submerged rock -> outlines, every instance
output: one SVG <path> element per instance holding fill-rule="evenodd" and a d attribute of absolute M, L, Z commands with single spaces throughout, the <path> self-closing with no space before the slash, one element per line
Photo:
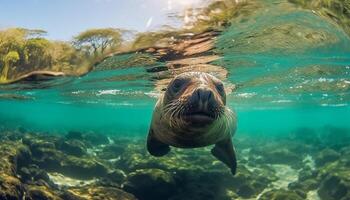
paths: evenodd
<path fill-rule="evenodd" d="M 303 200 L 304 198 L 297 193 L 295 192 L 282 189 L 278 189 L 280 190 L 272 190 L 265 193 L 258 199 L 260 200 Z"/>
<path fill-rule="evenodd" d="M 25 189 L 24 187 L 18 178 L 6 174 L 2 174 L 2 172 L 1 171 L 0 178 L 0 199 L 6 199 L 4 200 L 11 199 L 15 200 L 18 199 L 22 199 L 25 193 Z"/>
<path fill-rule="evenodd" d="M 109 140 L 107 136 L 103 134 L 92 133 L 88 133 L 88 134 L 83 135 L 83 139 L 88 142 L 94 146 L 98 145 L 109 144 L 110 141 Z"/>
<path fill-rule="evenodd" d="M 65 137 L 66 139 L 71 140 L 79 141 L 83 143 L 85 144 L 83 145 L 90 145 L 95 146 L 105 144 L 109 144 L 110 141 L 109 140 L 107 136 L 103 134 L 93 133 L 95 132 L 86 133 L 82 133 L 78 131 L 69 131 Z"/>
<path fill-rule="evenodd" d="M 38 186 L 30 185 L 28 188 L 27 193 L 28 191 L 27 198 L 25 199 L 32 200 L 64 200 L 61 198 L 54 192 L 50 189 L 44 186 Z"/>
<path fill-rule="evenodd" d="M 57 149 L 58 149 L 70 155 L 77 156 L 82 156 L 86 154 L 86 148 L 84 143 L 79 140 L 74 139 L 72 140 L 64 141 L 60 141 L 56 143 Z"/>
<path fill-rule="evenodd" d="M 195 170 L 186 170 L 176 173 L 177 187 L 177 192 L 171 197 L 168 199 L 175 200 L 229 200 L 231 196 L 239 197 L 234 192 L 230 192 L 226 191 L 229 187 L 222 183 L 226 183 L 227 179 L 223 179 L 222 173 L 214 173 L 206 174 L 202 172 L 199 172 Z M 231 174 L 226 174 L 226 176 L 232 178 Z"/>
<path fill-rule="evenodd" d="M 123 189 L 135 195 L 138 199 L 143 200 L 166 199 L 173 195 L 176 191 L 176 184 L 174 179 L 172 175 L 168 172 L 158 169 L 141 169 L 129 174 L 126 181 L 123 185 Z"/>
<path fill-rule="evenodd" d="M 20 175 L 21 179 L 22 182 L 27 183 L 32 183 L 36 181 L 40 181 L 40 180 L 44 181 L 49 184 L 53 185 L 47 173 L 43 170 L 38 167 L 39 166 L 33 165 L 28 165 L 30 166 L 20 168 L 17 173 Z"/>
<path fill-rule="evenodd" d="M 14 199 L 14 200 L 23 198 L 25 194 L 25 187 L 17 177 L 16 172 L 16 164 L 18 158 L 22 157 L 23 153 L 22 149 L 25 148 L 21 143 L 15 142 L 5 142 L 3 141 L 0 146 L 0 199 Z"/>
<path fill-rule="evenodd" d="M 71 177 L 83 179 L 90 179 L 94 177 L 103 177 L 107 174 L 108 170 L 106 166 L 92 158 L 80 158 L 72 156 L 69 156 L 65 158 L 67 159 L 62 160 L 56 171 Z"/>
<path fill-rule="evenodd" d="M 348 177 L 343 177 L 336 174 L 329 174 L 321 183 L 318 193 L 321 198 L 321 199 L 328 200 L 345 200 L 350 199 L 350 182 L 348 174 L 347 175 Z"/>
<path fill-rule="evenodd" d="M 56 172 L 52 172 L 54 173 L 49 173 L 48 175 L 50 179 L 55 185 L 56 186 L 58 186 L 58 188 L 67 188 L 74 187 L 83 186 L 95 183 L 98 180 L 96 179 L 85 180 L 70 178 L 72 177 L 68 177 Z"/>
<path fill-rule="evenodd" d="M 69 131 L 65 137 L 66 139 L 71 140 L 69 139 L 83 140 L 83 133 L 76 131 Z"/>
<path fill-rule="evenodd" d="M 264 140 L 255 142 L 260 143 L 253 148 L 250 137 L 243 141 L 237 141 L 239 155 L 237 175 L 233 177 L 224 165 L 213 158 L 210 154 L 210 148 L 187 150 L 173 148 L 170 154 L 159 158 L 150 156 L 144 148 L 145 140 L 112 138 L 114 142 L 103 145 L 90 146 L 90 142 L 85 139 L 85 134 L 81 134 L 82 139 L 71 138 L 62 139 L 62 136 L 31 135 L 24 135 L 23 144 L 16 142 L 3 142 L 0 146 L 0 199 L 12 198 L 33 200 L 40 199 L 76 200 L 95 199 L 137 199 L 207 200 L 254 199 L 306 199 L 309 194 L 319 195 L 321 200 L 345 200 L 349 198 L 350 181 L 348 177 L 350 164 L 350 151 L 346 146 L 335 152 L 338 157 L 332 161 L 328 160 L 321 165 L 310 164 L 314 150 L 306 156 L 298 147 L 304 143 L 280 141 L 267 144 Z M 80 156 L 74 156 L 70 148 L 64 145 L 76 145 L 83 148 L 87 145 L 94 150 L 94 154 L 84 154 Z M 327 158 L 329 148 L 319 152 L 315 159 Z M 310 162 L 303 161 L 308 155 Z M 269 164 L 282 162 L 287 164 Z M 292 158 L 285 162 L 286 158 Z M 121 191 L 120 187 L 127 192 Z"/>
<path fill-rule="evenodd" d="M 27 144 L 32 153 L 32 163 L 49 172 L 57 172 L 74 178 L 85 179 L 90 179 L 94 177 L 102 177 L 106 175 L 108 171 L 107 167 L 102 163 L 92 156 L 85 155 L 86 150 L 84 145 L 81 141 L 73 139 L 72 140 L 64 141 L 62 139 L 55 137 L 47 137 L 41 136 L 41 138 L 24 138 L 23 143 Z"/>
<path fill-rule="evenodd" d="M 343 151 L 339 158 L 332 162 L 328 162 L 321 167 L 319 171 L 318 179 L 320 180 L 320 185 L 318 191 L 319 196 L 323 200 L 345 200 L 350 199 L 350 155 L 348 151 Z"/>
<path fill-rule="evenodd" d="M 340 158 L 340 153 L 339 153 L 334 150 L 330 149 L 325 149 L 321 151 L 315 159 L 315 162 L 317 166 L 322 166 L 326 164 L 327 163 L 335 161 Z"/>
<path fill-rule="evenodd" d="M 76 188 L 67 190 L 72 194 L 68 195 L 66 193 L 66 196 L 71 196 L 69 197 L 73 199 L 73 197 L 78 198 L 81 200 L 138 200 L 131 194 L 116 188 L 108 187 L 104 187 L 92 185 L 88 186 L 86 186 L 82 188 Z"/>
<path fill-rule="evenodd" d="M 301 190 L 307 192 L 312 191 L 317 189 L 319 185 L 319 179 L 317 178 L 318 174 L 318 171 L 310 168 L 309 167 L 305 167 L 302 169 L 300 169 L 297 181 L 293 182 L 288 185 L 288 189 L 295 190 Z"/>
<path fill-rule="evenodd" d="M 327 164 L 323 167 L 321 168 L 320 172 L 319 179 L 321 179 L 320 188 L 319 186 L 318 193 L 319 195 L 322 200 L 343 200 L 350 199 L 350 177 L 349 179 L 350 170 L 347 161 L 349 158 L 345 159 L 341 159 L 332 163 Z"/>
<path fill-rule="evenodd" d="M 102 151 L 97 152 L 97 156 L 100 158 L 105 159 L 115 159 L 120 157 L 125 151 L 125 146 L 124 148 L 123 144 L 110 144 L 112 145 L 107 145 L 100 150 Z"/>
<path fill-rule="evenodd" d="M 126 178 L 126 174 L 121 170 L 117 169 L 118 170 L 115 170 L 111 172 L 110 172 L 106 175 L 106 179 L 114 183 L 116 183 L 120 185 L 124 182 Z"/>
<path fill-rule="evenodd" d="M 263 161 L 264 163 L 277 164 L 288 164 L 294 167 L 296 167 L 300 166 L 302 160 L 300 156 L 299 156 L 295 153 L 290 151 L 289 149 L 285 149 L 285 148 L 280 147 L 272 150 L 267 149 L 264 151 L 263 149 L 261 153 L 263 154 Z"/>

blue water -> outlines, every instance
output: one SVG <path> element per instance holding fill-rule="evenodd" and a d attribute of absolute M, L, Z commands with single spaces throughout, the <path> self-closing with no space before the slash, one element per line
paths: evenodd
<path fill-rule="evenodd" d="M 248 133 L 253 134 L 257 133 L 262 134 L 284 133 L 302 127 L 319 128 L 326 125 L 350 128 L 348 121 L 350 117 L 350 38 L 338 25 L 308 10 L 297 8 L 283 1 L 277 3 L 273 1 L 262 1 L 256 13 L 249 16 L 232 20 L 230 25 L 216 40 L 216 47 L 215 52 L 222 57 L 213 63 L 228 69 L 229 75 L 225 82 L 237 85 L 238 89 L 228 96 L 228 105 L 238 113 L 238 135 Z M 32 130 L 63 133 L 71 130 L 94 131 L 103 133 L 146 136 L 153 107 L 159 94 L 154 90 L 155 81 L 151 79 L 152 75 L 146 72 L 144 66 L 132 66 L 134 67 L 112 70 L 91 72 L 83 77 L 69 77 L 42 83 L 8 85 L 0 86 L 0 118 L 4 127 L 9 128 L 23 127 Z M 16 95 L 21 99 L 10 99 L 9 95 Z"/>
<path fill-rule="evenodd" d="M 127 83 L 115 82 L 89 83 L 90 79 L 100 81 L 101 72 L 95 73 L 94 72 L 84 77 L 71 80 L 48 89 L 3 90 L 1 94 L 15 94 L 26 99 L 0 99 L 0 117 L 3 127 L 15 129 L 21 127 L 34 131 L 60 133 L 65 133 L 72 130 L 87 131 L 120 135 L 128 135 L 146 137 L 154 105 L 157 99 L 152 94 L 151 84 L 148 80 L 127 81 Z M 283 94 L 263 94 L 259 95 L 253 87 L 242 91 L 228 95 L 228 106 L 236 111 L 238 116 L 238 130 L 237 135 L 244 134 L 284 134 L 301 127 L 320 128 L 324 126 L 349 127 L 350 108 L 346 100 L 350 93 L 341 94 L 345 100 L 332 98 L 339 94 L 327 92 L 315 97 L 308 93 L 288 96 Z M 114 73 L 109 71 L 102 72 L 107 76 Z M 328 93 L 331 97 L 323 95 Z"/>

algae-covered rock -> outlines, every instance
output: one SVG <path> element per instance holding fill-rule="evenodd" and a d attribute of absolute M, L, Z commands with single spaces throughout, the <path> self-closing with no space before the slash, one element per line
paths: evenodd
<path fill-rule="evenodd" d="M 3 141 L 0 145 L 0 199 L 20 199 L 24 197 L 25 191 L 25 187 L 17 177 L 16 172 L 16 168 L 17 158 L 23 156 L 23 149 L 25 149 L 21 143 L 15 142 L 9 142 Z"/>
<path fill-rule="evenodd" d="M 20 168 L 17 173 L 21 177 L 21 181 L 24 183 L 32 183 L 33 181 L 37 181 L 41 180 L 44 181 L 49 184 L 52 184 L 48 175 L 44 170 L 35 165 L 28 165 L 30 166 Z"/>
<path fill-rule="evenodd" d="M 25 143 L 28 145 L 32 153 L 32 162 L 41 168 L 50 172 L 58 172 L 63 174 L 74 178 L 85 179 L 89 179 L 95 177 L 102 177 L 106 175 L 108 170 L 106 166 L 100 162 L 96 160 L 96 158 L 89 156 L 77 156 L 69 155 L 65 152 L 69 152 L 75 154 L 79 154 L 83 153 L 84 149 L 84 144 L 77 140 L 61 141 L 56 138 L 56 140 L 52 142 L 42 139 L 32 138 L 30 139 L 26 139 Z M 61 148 L 66 147 L 63 151 L 59 150 L 56 146 Z"/>
<path fill-rule="evenodd" d="M 176 184 L 172 174 L 168 172 L 158 169 L 141 169 L 129 174 L 125 183 L 124 184 L 123 189 L 135 195 L 138 199 L 143 200 L 166 199 L 173 195 L 176 191 Z"/>
<path fill-rule="evenodd" d="M 37 165 L 41 168 L 49 171 L 53 171 L 57 169 L 61 166 L 61 161 L 65 159 L 66 155 L 60 151 L 57 150 L 52 148 L 34 148 L 36 149 L 31 149 L 33 153 L 33 163 Z"/>
<path fill-rule="evenodd" d="M 118 158 L 124 153 L 125 149 L 123 142 L 122 144 L 113 144 L 107 145 L 100 150 L 102 151 L 98 151 L 97 154 L 98 157 L 104 159 L 114 159 Z"/>
<path fill-rule="evenodd" d="M 75 198 L 79 198 L 81 200 L 137 200 L 133 195 L 117 188 L 110 187 L 106 187 L 91 185 L 80 188 L 75 188 L 67 190 L 72 194 L 68 195 L 65 195 L 65 197 L 70 196 L 71 199 Z"/>
<path fill-rule="evenodd" d="M 226 193 L 227 186 L 222 183 L 226 183 L 227 179 L 223 178 L 224 176 L 232 178 L 231 174 L 225 173 L 215 172 L 207 173 L 199 172 L 195 170 L 186 170 L 176 173 L 177 187 L 178 192 L 168 199 L 175 200 L 229 200 L 231 196 L 239 197 L 232 191 L 229 195 L 227 191 Z"/>
<path fill-rule="evenodd" d="M 156 168 L 165 170 L 170 171 L 174 171 L 188 169 L 196 169 L 202 171 L 204 166 L 212 166 L 210 165 L 214 160 L 214 158 L 210 156 L 210 151 L 204 153 L 203 150 L 182 150 L 174 148 L 168 155 L 161 157 L 156 157 L 152 156 L 148 153 L 144 147 L 144 142 L 142 141 L 138 144 L 130 144 L 125 150 L 117 164 L 117 167 L 123 169 L 127 171 L 134 171 L 138 169 L 145 169 Z"/>
<path fill-rule="evenodd" d="M 96 145 L 109 144 L 109 140 L 108 138 L 105 134 L 89 133 L 85 135 L 84 136 L 84 140 L 85 140 L 89 142 L 93 145 Z"/>
<path fill-rule="evenodd" d="M 0 178 L 0 199 L 5 199 L 3 200 L 12 199 L 10 200 L 22 199 L 25 193 L 25 189 L 24 187 L 18 178 L 6 174 L 2 174 L 2 172 L 1 171 Z"/>
<path fill-rule="evenodd" d="M 328 200 L 345 200 L 350 199 L 350 185 L 349 174 L 345 174 L 343 175 L 348 175 L 348 177 L 342 177 L 341 175 L 335 174 L 329 174 L 321 183 L 318 193 L 321 199 Z"/>
<path fill-rule="evenodd" d="M 289 184 L 288 187 L 288 189 L 295 190 L 299 190 L 307 192 L 312 190 L 316 190 L 317 189 L 319 185 L 319 181 L 320 181 L 317 176 L 318 176 L 318 171 L 315 169 L 311 169 L 311 168 L 307 166 L 299 170 L 298 180 Z"/>
<path fill-rule="evenodd" d="M 287 149 L 281 147 L 273 150 L 263 152 L 263 156 L 264 162 L 272 164 L 289 164 L 293 166 L 298 165 L 300 165 L 301 161 L 301 157 Z"/>
<path fill-rule="evenodd" d="M 324 149 L 319 153 L 315 159 L 315 162 L 317 166 L 322 166 L 326 164 L 327 163 L 335 161 L 340 158 L 340 153 L 337 152 L 331 149 Z"/>
<path fill-rule="evenodd" d="M 309 178 L 311 179 L 302 180 L 304 181 L 290 183 L 288 186 L 288 189 L 296 190 L 307 191 L 316 190 L 318 188 L 319 184 L 319 180 Z"/>
<path fill-rule="evenodd" d="M 31 185 L 28 187 L 27 194 L 27 198 L 25 199 L 32 200 L 64 200 L 61 198 L 55 193 L 50 189 L 44 186 L 37 186 Z"/>
<path fill-rule="evenodd" d="M 126 174 L 121 170 L 117 169 L 113 171 L 108 173 L 106 176 L 106 179 L 113 182 L 118 184 L 120 185 L 125 181 L 126 177 Z"/>
<path fill-rule="evenodd" d="M 259 199 L 260 200 L 303 200 L 304 198 L 295 192 L 294 191 L 290 191 L 282 189 L 273 189 L 263 194 Z"/>
<path fill-rule="evenodd" d="M 259 166 L 259 169 L 252 169 L 250 170 L 243 166 L 239 167 L 239 171 L 236 176 L 232 178 L 232 180 L 228 179 L 227 182 L 231 184 L 229 184 L 229 188 L 234 188 L 234 191 L 239 195 L 245 198 L 251 198 L 258 195 L 260 193 L 271 183 L 277 180 L 277 178 L 274 173 L 272 168 L 270 168 L 266 166 Z"/>
<path fill-rule="evenodd" d="M 320 185 L 318 191 L 319 196 L 323 200 L 345 200 L 350 199 L 350 158 L 348 153 L 347 155 L 344 151 L 343 154 L 336 160 L 332 162 L 328 162 L 319 168 L 319 173 L 318 178 L 320 181 Z"/>
<path fill-rule="evenodd" d="M 84 143 L 79 140 L 74 139 L 72 140 L 62 141 L 62 140 L 56 143 L 57 149 L 61 150 L 61 151 L 70 155 L 77 156 L 82 156 L 86 154 L 86 147 Z"/>
<path fill-rule="evenodd" d="M 16 165 L 17 169 L 23 167 L 21 166 L 26 166 L 30 164 L 31 164 L 32 160 L 32 154 L 30 150 L 27 146 L 21 145 L 19 146 L 17 146 L 16 161 Z"/>
<path fill-rule="evenodd" d="M 61 161 L 60 165 L 56 171 L 66 175 L 74 178 L 85 179 L 90 179 L 94 177 L 102 177 L 106 175 L 108 171 L 107 167 L 100 162 L 92 158 L 80 158 L 72 156 L 68 156 L 63 160 Z"/>
<path fill-rule="evenodd" d="M 92 132 L 86 133 L 82 133 L 78 131 L 69 131 L 65 136 L 65 137 L 68 141 L 71 140 L 79 141 L 83 143 L 85 144 L 83 145 L 91 145 L 95 146 L 109 143 L 109 140 L 107 136 L 103 134 L 100 134 Z"/>

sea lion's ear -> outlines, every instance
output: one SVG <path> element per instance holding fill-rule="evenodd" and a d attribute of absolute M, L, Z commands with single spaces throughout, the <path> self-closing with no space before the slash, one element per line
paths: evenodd
<path fill-rule="evenodd" d="M 170 149 L 169 145 L 165 144 L 158 140 L 154 134 L 152 127 L 151 127 L 148 134 L 147 143 L 147 149 L 150 154 L 157 157 L 163 156 L 167 154 L 170 150 Z"/>
<path fill-rule="evenodd" d="M 234 147 L 232 141 L 231 136 L 228 136 L 227 138 L 215 144 L 214 148 L 211 151 L 211 152 L 217 159 L 221 161 L 225 164 L 231 169 L 231 172 L 234 176 L 236 173 L 237 163 L 236 159 L 236 155 Z"/>

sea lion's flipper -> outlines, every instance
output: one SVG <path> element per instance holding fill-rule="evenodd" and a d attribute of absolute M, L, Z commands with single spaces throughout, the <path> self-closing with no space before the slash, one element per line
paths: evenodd
<path fill-rule="evenodd" d="M 170 149 L 169 145 L 163 143 L 157 139 L 154 135 L 154 133 L 152 129 L 150 129 L 147 140 L 147 149 L 150 154 L 157 157 L 163 156 L 167 154 L 170 150 Z"/>
<path fill-rule="evenodd" d="M 237 165 L 236 156 L 235 150 L 232 142 L 231 137 L 229 137 L 225 139 L 216 143 L 214 147 L 211 151 L 211 152 L 217 159 L 221 161 L 225 164 L 231 169 L 231 172 L 234 176 L 236 173 L 236 169 Z"/>

